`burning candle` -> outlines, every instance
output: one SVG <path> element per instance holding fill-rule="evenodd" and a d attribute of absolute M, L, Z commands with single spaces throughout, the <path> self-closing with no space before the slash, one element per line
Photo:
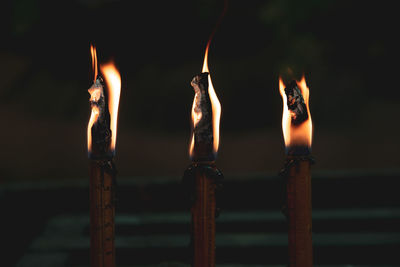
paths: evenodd
<path fill-rule="evenodd" d="M 312 266 L 313 262 L 312 255 L 312 227 L 311 204 L 311 181 L 310 166 L 313 161 L 311 157 L 312 127 L 311 115 L 309 109 L 309 91 L 304 77 L 299 81 L 291 81 L 286 87 L 280 77 L 279 82 L 279 88 L 283 103 L 282 127 L 287 157 L 284 168 L 281 173 L 284 177 L 286 181 L 286 206 L 284 211 L 288 219 L 288 224 L 289 266 L 304 267 Z"/>
<path fill-rule="evenodd" d="M 94 83 L 89 89 L 90 96 L 91 112 L 87 132 L 88 154 L 90 161 L 90 243 L 91 267 L 115 267 L 114 225 L 115 207 L 114 202 L 116 171 L 113 159 L 115 151 L 117 128 L 117 120 L 121 83 L 121 79 L 118 71 L 112 63 L 100 66 L 101 71 L 104 76 L 104 81 L 101 75 L 97 75 L 97 57 L 95 47 L 91 46 L 92 63 L 94 75 Z"/>
<path fill-rule="evenodd" d="M 221 106 L 213 87 L 207 61 L 210 42 L 209 40 L 206 49 L 202 72 L 194 77 L 191 82 L 195 94 L 191 112 L 192 118 L 192 135 L 189 147 L 189 155 L 192 163 L 185 172 L 183 180 L 192 196 L 191 210 L 192 220 L 191 244 L 193 251 L 193 267 L 202 267 L 206 266 L 211 267 L 215 266 L 215 219 L 217 211 L 216 204 L 216 191 L 220 186 L 222 174 L 216 167 L 215 162 L 217 155 L 219 143 L 219 127 L 221 111 Z"/>
<path fill-rule="evenodd" d="M 193 102 L 191 114 L 192 120 L 192 137 L 190 145 L 189 154 L 192 161 L 215 161 L 217 154 L 219 143 L 219 128 L 221 112 L 221 105 L 215 92 L 211 79 L 208 67 L 208 55 L 209 43 L 207 44 L 203 66 L 201 74 L 197 75 L 192 79 L 191 84 L 195 92 L 195 96 Z"/>

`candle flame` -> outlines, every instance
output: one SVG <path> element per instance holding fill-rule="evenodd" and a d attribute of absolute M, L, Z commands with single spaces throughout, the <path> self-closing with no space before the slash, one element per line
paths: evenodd
<path fill-rule="evenodd" d="M 283 103 L 282 126 L 283 135 L 286 148 L 296 146 L 303 146 L 311 148 L 312 140 L 312 123 L 311 116 L 309 108 L 309 89 L 306 82 L 304 75 L 300 81 L 297 81 L 297 85 L 300 90 L 302 95 L 307 109 L 308 117 L 305 121 L 298 125 L 293 125 L 291 113 L 288 107 L 287 98 L 285 91 L 285 85 L 280 76 L 279 81 L 279 90 L 282 97 Z"/>
<path fill-rule="evenodd" d="M 212 114 L 213 136 L 213 151 L 215 154 L 218 152 L 219 142 L 220 123 L 221 109 L 221 105 L 217 96 L 211 80 L 211 76 L 209 73 L 208 78 L 208 91 L 211 103 L 212 109 Z M 192 117 L 193 129 L 200 120 L 202 116 L 201 112 L 195 112 L 195 103 L 198 101 L 195 96 L 192 106 Z M 211 38 L 206 47 L 203 65 L 202 72 L 209 72 L 208 63 L 208 54 Z M 191 140 L 189 148 L 189 154 L 193 156 L 194 144 L 194 135 L 193 133 Z"/>
<path fill-rule="evenodd" d="M 108 92 L 107 97 L 108 95 L 108 105 L 110 116 L 110 128 L 112 133 L 110 147 L 111 151 L 115 151 L 117 131 L 117 123 L 119 103 L 120 98 L 121 86 L 121 77 L 119 72 L 113 62 L 104 65 L 100 65 L 101 72 L 104 76 L 104 78 Z"/>
<path fill-rule="evenodd" d="M 91 110 L 91 114 L 88 125 L 87 132 L 87 140 L 88 150 L 89 152 L 92 151 L 92 140 L 91 129 L 93 125 L 97 120 L 99 116 L 99 112 L 100 114 L 98 107 L 94 106 L 93 106 Z"/>
<path fill-rule="evenodd" d="M 204 58 L 202 70 L 203 74 L 204 72 L 208 72 L 209 74 L 208 61 L 208 53 L 210 45 L 210 41 L 212 40 L 209 40 L 206 47 Z"/>
<path fill-rule="evenodd" d="M 94 82 L 95 82 L 98 75 L 97 62 L 97 55 L 95 46 L 91 45 L 90 48 L 92 61 L 92 65 L 94 76 L 94 80 L 93 78 Z"/>
<path fill-rule="evenodd" d="M 121 79 L 120 74 L 112 62 L 100 66 L 101 71 L 104 77 L 107 89 L 108 109 L 110 116 L 110 121 L 111 137 L 110 148 L 109 148 L 112 153 L 115 153 L 116 140 L 117 132 L 117 123 L 118 111 L 121 87 Z M 97 55 L 96 49 L 92 44 L 90 48 L 92 63 L 92 67 L 94 74 L 94 83 L 92 87 L 88 90 L 90 94 L 91 110 L 91 114 L 88 125 L 87 134 L 88 152 L 92 151 L 92 138 L 91 129 L 98 119 L 100 115 L 100 110 L 97 104 L 104 96 L 103 87 L 101 83 L 102 79 L 98 80 Z"/>
<path fill-rule="evenodd" d="M 92 138 L 91 129 L 93 125 L 97 120 L 99 116 L 100 112 L 98 107 L 94 105 L 92 105 L 91 109 L 91 113 L 88 125 L 87 132 L 87 140 L 88 152 L 92 151 Z M 102 87 L 92 87 L 88 90 L 90 94 L 90 102 L 97 102 L 103 94 Z M 92 45 L 91 44 L 90 48 L 92 63 L 92 68 L 94 75 L 94 84 L 96 83 L 97 73 L 97 57 L 96 48 Z"/>

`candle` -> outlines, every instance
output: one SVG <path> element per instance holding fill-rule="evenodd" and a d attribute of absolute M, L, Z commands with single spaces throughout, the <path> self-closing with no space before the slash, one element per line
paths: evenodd
<path fill-rule="evenodd" d="M 97 56 L 95 47 L 91 46 L 92 63 L 94 75 L 94 83 L 88 90 L 90 94 L 91 114 L 88 125 L 87 135 L 88 141 L 88 156 L 90 160 L 90 166 L 89 170 L 90 178 L 90 261 L 92 267 L 115 267 L 115 248 L 114 241 L 115 237 L 114 228 L 115 207 L 114 198 L 115 192 L 116 170 L 113 158 L 115 154 L 116 137 L 117 129 L 117 119 L 119 100 L 121 85 L 121 80 L 118 72 L 113 63 L 99 66 L 104 76 L 104 81 L 101 75 L 97 75 Z"/>
<path fill-rule="evenodd" d="M 194 77 L 191 82 L 195 95 L 191 111 L 192 119 L 192 135 L 189 147 L 189 153 L 192 163 L 185 172 L 183 180 L 187 190 L 191 192 L 192 197 L 191 210 L 192 217 L 191 226 L 191 244 L 193 251 L 193 267 L 202 267 L 206 266 L 211 267 L 215 266 L 215 219 L 217 211 L 216 204 L 216 191 L 220 186 L 222 174 L 216 167 L 215 162 L 217 155 L 219 143 L 219 127 L 221 111 L 221 106 L 212 84 L 207 62 L 209 46 L 210 42 L 208 42 L 206 49 L 202 72 Z"/>
<path fill-rule="evenodd" d="M 281 78 L 279 81 L 279 88 L 283 101 L 283 106 L 282 127 L 287 157 L 284 168 L 281 173 L 284 177 L 286 182 L 286 206 L 284 210 L 288 220 L 288 228 L 289 266 L 304 267 L 308 267 L 313 265 L 312 247 L 311 182 L 310 166 L 313 161 L 311 157 L 312 126 L 311 115 L 309 109 L 309 91 L 304 76 L 300 81 L 291 81 L 289 85 L 285 87 Z"/>

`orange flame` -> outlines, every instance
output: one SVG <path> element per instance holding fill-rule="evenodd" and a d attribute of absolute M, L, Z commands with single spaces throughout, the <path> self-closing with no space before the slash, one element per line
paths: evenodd
<path fill-rule="evenodd" d="M 90 47 L 92 61 L 92 65 L 94 76 L 94 82 L 95 82 L 98 75 L 97 64 L 97 56 L 96 49 L 92 44 Z"/>
<path fill-rule="evenodd" d="M 299 125 L 295 126 L 291 125 L 291 117 L 290 112 L 288 108 L 287 101 L 287 97 L 285 91 L 285 86 L 281 78 L 279 78 L 279 90 L 283 100 L 282 130 L 286 147 L 297 146 L 306 146 L 311 147 L 312 141 L 312 123 L 311 116 L 309 108 L 309 92 L 304 75 L 300 81 L 297 81 L 297 84 L 302 94 L 305 104 L 307 108 L 308 115 L 308 119 Z"/>
<path fill-rule="evenodd" d="M 101 72 L 103 73 L 105 81 L 107 86 L 108 92 L 108 104 L 110 116 L 110 128 L 112 133 L 110 147 L 111 151 L 115 151 L 117 131 L 117 123 L 119 103 L 120 98 L 121 86 L 121 77 L 119 72 L 113 62 L 104 65 L 100 65 Z"/>
<path fill-rule="evenodd" d="M 97 106 L 92 106 L 90 119 L 89 120 L 87 131 L 87 141 L 88 151 L 91 151 L 92 146 L 92 142 L 91 129 L 93 125 L 97 120 L 100 112 Z M 94 74 L 94 83 L 96 82 L 97 74 L 97 57 L 96 48 L 92 45 L 91 44 L 90 48 L 92 63 L 92 67 Z M 96 87 L 89 89 L 90 97 L 90 101 L 94 101 L 94 102 L 98 101 L 103 93 L 103 92 L 101 87 Z"/>
<path fill-rule="evenodd" d="M 91 151 L 92 146 L 92 142 L 91 129 L 93 125 L 97 120 L 99 116 L 99 111 L 98 107 L 94 106 L 93 106 L 91 111 L 91 115 L 89 121 L 87 131 L 87 137 L 88 151 Z"/>
<path fill-rule="evenodd" d="M 217 96 L 211 80 L 211 76 L 209 73 L 208 78 L 208 84 L 209 86 L 208 90 L 212 108 L 212 113 L 213 135 L 213 153 L 217 153 L 219 145 L 219 138 L 221 109 L 221 105 Z M 192 121 L 194 128 L 201 119 L 201 113 L 195 112 L 195 104 L 197 101 L 195 96 L 192 106 Z M 210 44 L 211 39 L 207 44 L 203 63 L 202 72 L 209 72 L 208 63 L 208 52 Z M 192 135 L 191 141 L 189 149 L 189 154 L 192 155 L 194 147 L 194 135 Z"/>

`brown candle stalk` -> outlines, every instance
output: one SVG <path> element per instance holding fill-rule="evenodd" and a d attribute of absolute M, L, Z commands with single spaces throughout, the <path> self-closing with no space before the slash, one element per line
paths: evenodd
<path fill-rule="evenodd" d="M 90 263 L 92 267 L 115 267 L 115 243 L 114 245 L 115 233 L 114 221 L 115 215 L 115 182 L 116 170 L 112 160 L 92 160 L 90 163 Z"/>
<path fill-rule="evenodd" d="M 197 163 L 193 162 L 185 172 L 183 180 L 185 186 L 185 190 L 190 193 L 191 213 L 192 218 L 191 225 L 191 238 L 192 260 L 192 266 L 197 267 L 201 267 L 205 266 L 210 267 L 215 267 L 215 238 L 216 228 L 215 219 L 219 212 L 219 210 L 216 205 L 218 192 L 220 190 L 223 177 L 222 173 L 218 170 L 213 162 L 205 162 Z"/>
<path fill-rule="evenodd" d="M 310 171 L 313 160 L 309 155 L 302 156 L 300 155 L 288 155 L 285 164 L 284 168 L 281 173 L 285 180 L 286 184 L 286 204 L 283 209 L 283 211 L 288 220 L 288 240 L 289 262 L 289 266 L 304 267 L 308 267 L 313 265 L 312 242 L 312 225 L 311 186 L 311 176 Z"/>

